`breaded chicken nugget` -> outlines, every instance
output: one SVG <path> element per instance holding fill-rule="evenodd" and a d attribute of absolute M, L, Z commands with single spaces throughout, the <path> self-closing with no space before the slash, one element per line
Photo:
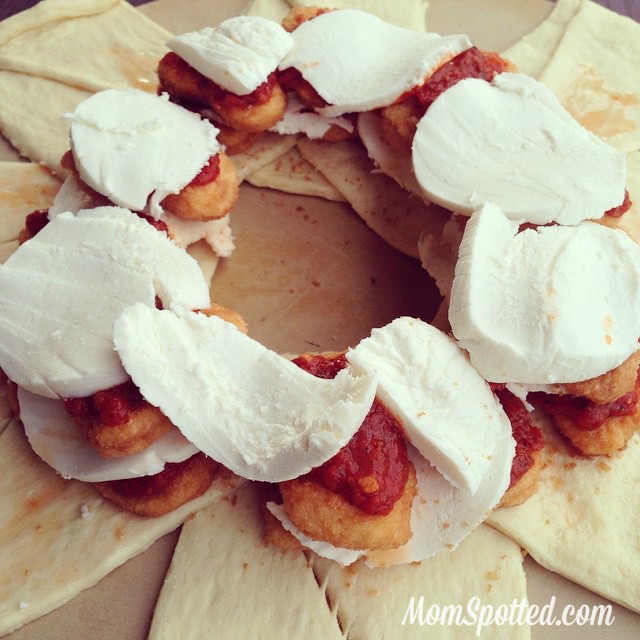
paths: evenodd
<path fill-rule="evenodd" d="M 396 548 L 406 543 L 411 537 L 410 519 L 412 503 L 416 493 L 416 479 L 415 468 L 409 464 L 409 477 L 403 494 L 388 515 L 370 515 L 352 505 L 342 496 L 327 489 L 323 485 L 305 478 L 301 478 L 281 483 L 279 486 L 283 501 L 283 505 L 291 521 L 306 535 L 316 540 L 329 542 L 335 546 L 352 549 L 389 549 Z"/>
<path fill-rule="evenodd" d="M 202 179 L 202 172 L 189 184 L 182 189 L 178 194 L 170 194 L 163 199 L 161 204 L 168 211 L 182 218 L 203 221 L 221 218 L 231 211 L 238 198 L 240 181 L 233 163 L 223 151 L 216 154 L 218 171 L 214 179 Z"/>
<path fill-rule="evenodd" d="M 540 474 L 543 467 L 542 456 L 541 451 L 537 451 L 532 454 L 532 464 L 524 475 L 513 485 L 507 490 L 496 508 L 516 506 L 523 503 L 536 493 Z"/>
<path fill-rule="evenodd" d="M 142 516 L 157 517 L 170 512 L 189 501 L 205 493 L 217 475 L 225 471 L 221 465 L 202 453 L 198 453 L 184 461 L 179 463 L 168 463 L 162 472 L 154 475 L 131 479 L 95 483 L 96 489 L 106 498 L 121 508 Z"/>

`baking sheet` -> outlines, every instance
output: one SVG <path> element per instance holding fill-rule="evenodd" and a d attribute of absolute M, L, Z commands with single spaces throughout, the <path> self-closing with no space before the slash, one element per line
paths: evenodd
<path fill-rule="evenodd" d="M 271 348 L 284 353 L 345 348 L 368 334 L 371 327 L 381 325 L 402 314 L 430 319 L 438 304 L 435 287 L 418 262 L 396 253 L 371 233 L 346 205 L 244 186 L 232 220 L 237 249 L 231 258 L 223 262 L 213 281 L 213 299 L 242 313 L 249 325 L 251 335 Z M 103 639 L 139 640 L 145 638 L 155 602 L 179 532 L 174 532 L 61 608 L 9 635 L 12 640 Z M 496 50 L 505 49 L 538 24 L 552 8 L 546 0 L 429 0 L 429 29 L 443 33 L 466 32 L 479 47 Z M 244 3 L 236 0 L 158 0 L 139 9 L 175 34 L 215 23 L 240 12 Z M 529 559 L 525 561 L 531 602 L 543 606 L 555 597 L 556 607 L 604 604 L 602 598 L 542 569 Z M 635 638 L 640 617 L 614 604 L 615 623 L 611 628 L 591 627 L 532 628 L 532 638 Z M 16 158 L 5 142 L 0 148 L 1 159 Z"/>

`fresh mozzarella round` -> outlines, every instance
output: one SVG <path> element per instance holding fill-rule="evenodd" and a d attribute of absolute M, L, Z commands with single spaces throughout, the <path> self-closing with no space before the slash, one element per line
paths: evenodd
<path fill-rule="evenodd" d="M 317 113 L 308 109 L 304 103 L 294 94 L 288 98 L 287 108 L 283 117 L 271 130 L 282 135 L 304 133 L 309 139 L 320 139 L 335 125 L 351 133 L 354 131 L 354 125 L 347 118 L 341 117 L 324 117 Z"/>
<path fill-rule="evenodd" d="M 501 73 L 490 83 L 480 79 L 464 79 L 441 94 L 431 105 L 419 123 L 413 143 L 413 163 L 417 179 L 429 199 L 466 216 L 487 201 L 501 208 L 509 218 L 539 224 L 551 223 L 575 224 L 585 219 L 600 218 L 607 210 L 619 206 L 624 199 L 626 174 L 625 157 L 578 123 L 564 108 L 552 92 L 534 79 L 522 74 Z"/>
<path fill-rule="evenodd" d="M 228 91 L 240 95 L 246 95 L 258 88 L 276 68 L 292 47 L 294 42 L 292 37 L 279 23 L 257 16 L 237 16 L 224 21 L 217 27 L 207 27 L 199 31 L 182 34 L 169 40 L 167 45 L 194 69 Z"/>
<path fill-rule="evenodd" d="M 82 102 L 70 116 L 71 121 L 70 130 L 71 146 L 77 169 L 84 182 L 116 204 L 134 211 L 144 211 L 149 201 L 150 212 L 156 217 L 160 217 L 162 210 L 160 204 L 166 195 L 179 193 L 220 149 L 217 139 L 218 129 L 198 115 L 168 101 L 168 95 L 158 96 L 132 89 L 124 90 L 112 90 L 100 91 Z"/>
<path fill-rule="evenodd" d="M 63 213 L 56 216 L 34 237 L 21 245 L 0 269 L 0 366 L 9 378 L 25 389 L 49 397 L 74 397 L 87 396 L 125 381 L 128 377 L 114 351 L 111 338 L 112 322 L 124 308 L 138 301 L 154 307 L 157 294 L 167 307 L 175 304 L 190 308 L 207 308 L 210 304 L 208 286 L 196 261 L 146 221 L 126 210 L 113 207 L 102 207 L 73 214 Z"/>
<path fill-rule="evenodd" d="M 141 304 L 124 310 L 114 324 L 113 335 L 114 345 L 127 371 L 147 401 L 156 406 L 202 451 L 235 473 L 248 479 L 277 482 L 298 477 L 334 456 L 350 439 L 364 420 L 375 396 L 375 379 L 372 375 L 355 377 L 345 369 L 333 381 L 316 378 L 244 334 L 233 325 L 219 318 L 191 312 L 160 311 Z"/>
<path fill-rule="evenodd" d="M 445 61 L 470 47 L 471 41 L 464 35 L 443 36 L 410 30 L 390 24 L 371 14 L 353 9 L 342 9 L 325 13 L 304 22 L 293 31 L 294 46 L 280 65 L 281 69 L 296 68 L 329 105 L 317 111 L 325 116 L 338 116 L 346 113 L 366 111 L 391 104 L 406 92 L 422 84 L 427 77 Z"/>
<path fill-rule="evenodd" d="M 469 352 L 472 364 L 489 381 L 531 384 L 548 384 L 579 381 L 595 377 L 616 367 L 637 349 L 640 332 L 640 247 L 623 232 L 594 222 L 585 221 L 573 227 L 553 226 L 518 231 L 518 223 L 510 220 L 495 206 L 487 204 L 474 213 L 467 223 L 460 249 L 452 289 L 449 316 L 452 329 L 461 346 Z"/>
<path fill-rule="evenodd" d="M 193 445 L 176 429 L 172 429 L 142 452 L 130 456 L 115 458 L 103 458 L 89 444 L 64 408 L 63 401 L 44 397 L 19 388 L 18 397 L 20 408 L 20 418 L 24 426 L 25 432 L 33 450 L 40 458 L 64 477 L 76 479 L 87 482 L 99 482 L 133 478 L 156 474 L 162 471 L 166 463 L 181 462 L 198 452 L 197 448 Z"/>
<path fill-rule="evenodd" d="M 445 334 L 425 322 L 412 318 L 402 317 L 381 328 L 372 330 L 371 335 L 345 354 L 350 366 L 357 374 L 375 373 L 378 381 L 377 395 L 398 419 L 408 439 L 433 466 L 452 484 L 474 494 L 494 464 L 494 450 L 498 441 L 506 436 L 511 437 L 511 426 L 508 418 L 486 382 L 469 362 L 463 351 Z"/>
<path fill-rule="evenodd" d="M 411 158 L 395 149 L 387 142 L 383 134 L 381 117 L 379 113 L 371 111 L 358 114 L 357 127 L 359 136 L 367 151 L 369 157 L 380 170 L 394 180 L 404 189 L 419 196 L 428 204 L 430 202 L 417 181 L 413 169 Z"/>

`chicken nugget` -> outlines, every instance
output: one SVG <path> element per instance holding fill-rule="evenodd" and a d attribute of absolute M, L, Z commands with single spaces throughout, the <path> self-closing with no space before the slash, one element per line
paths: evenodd
<path fill-rule="evenodd" d="M 113 388 L 100 391 L 90 397 L 65 399 L 64 404 L 66 410 L 73 419 L 91 446 L 104 458 L 128 456 L 142 451 L 174 427 L 170 421 L 161 411 L 144 400 L 136 386 L 129 381 Z"/>
<path fill-rule="evenodd" d="M 220 218 L 230 212 L 238 199 L 240 181 L 233 163 L 224 152 L 219 152 L 216 156 L 217 174 L 212 179 L 209 174 L 209 169 L 204 170 L 177 194 L 171 194 L 162 199 L 162 206 L 168 211 L 184 219 L 205 221 Z"/>
<path fill-rule="evenodd" d="M 95 483 L 94 485 L 101 495 L 121 508 L 141 516 L 158 517 L 170 512 L 189 501 L 205 493 L 217 475 L 223 471 L 223 467 L 212 459 L 207 457 L 202 453 L 197 453 L 183 462 L 177 463 L 167 463 L 163 471 L 154 475 L 130 479 Z"/>
<path fill-rule="evenodd" d="M 396 548 L 406 543 L 411 537 L 410 519 L 413 500 L 416 494 L 416 476 L 415 469 L 410 462 L 409 469 L 409 477 L 403 494 L 388 515 L 370 515 L 351 504 L 339 494 L 331 491 L 315 481 L 304 478 L 299 478 L 279 484 L 284 507 L 289 517 L 298 529 L 311 538 L 328 542 L 338 547 L 353 549 L 389 549 Z"/>
<path fill-rule="evenodd" d="M 532 461 L 530 466 L 526 472 L 520 478 L 516 483 L 509 487 L 496 508 L 509 507 L 518 505 L 523 503 L 536 493 L 541 470 L 543 466 L 541 451 L 535 451 L 532 455 Z"/>

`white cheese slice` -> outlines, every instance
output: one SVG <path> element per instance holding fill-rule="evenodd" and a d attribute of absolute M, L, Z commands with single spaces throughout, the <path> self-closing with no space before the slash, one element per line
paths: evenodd
<path fill-rule="evenodd" d="M 279 23 L 257 16 L 237 16 L 224 21 L 218 27 L 206 27 L 201 30 L 178 35 L 170 39 L 167 45 L 193 68 L 229 92 L 241 95 L 249 94 L 259 87 L 276 68 L 292 47 L 294 42 L 292 37 Z"/>
<path fill-rule="evenodd" d="M 415 31 L 390 24 L 371 14 L 354 9 L 342 9 L 325 13 L 303 23 L 293 31 L 294 47 L 280 64 L 281 69 L 295 67 L 329 105 L 317 111 L 325 116 L 338 116 L 346 113 L 366 111 L 391 104 L 406 92 L 419 85 L 444 62 L 471 46 L 470 40 L 464 35 L 441 36 L 437 34 Z"/>
<path fill-rule="evenodd" d="M 178 246 L 185 248 L 201 240 L 205 240 L 214 252 L 221 257 L 229 257 L 235 248 L 231 227 L 229 214 L 215 220 L 202 221 L 186 219 L 171 213 L 165 212 L 161 219 L 165 222 L 173 240 Z"/>
<path fill-rule="evenodd" d="M 142 452 L 130 456 L 114 458 L 103 458 L 89 444 L 65 409 L 62 400 L 47 398 L 18 388 L 18 397 L 20 408 L 20 418 L 32 448 L 40 458 L 64 477 L 76 479 L 87 482 L 99 482 L 133 478 L 156 474 L 162 471 L 167 462 L 182 462 L 198 452 L 197 448 L 192 444 L 176 429 L 172 429 Z"/>
<path fill-rule="evenodd" d="M 0 269 L 0 366 L 12 380 L 29 391 L 50 397 L 68 397 L 87 396 L 125 381 L 128 377 L 113 349 L 111 338 L 111 324 L 123 309 L 137 301 L 154 307 L 157 294 L 167 307 L 175 304 L 190 308 L 207 308 L 210 304 L 208 286 L 196 261 L 146 221 L 128 211 L 114 207 L 102 207 L 73 214 L 63 213 L 55 217 L 33 238 L 22 244 Z"/>
<path fill-rule="evenodd" d="M 441 94 L 431 105 L 419 123 L 413 143 L 413 165 L 419 183 L 432 201 L 467 216 L 487 201 L 499 206 L 509 218 L 539 224 L 549 223 L 576 224 L 582 220 L 600 218 L 607 210 L 619 206 L 624 199 L 626 174 L 625 157 L 581 125 L 567 112 L 553 93 L 538 81 L 523 74 L 501 73 L 491 83 L 478 79 L 465 79 Z"/>
<path fill-rule="evenodd" d="M 374 329 L 370 336 L 345 354 L 350 366 L 357 373 L 375 373 L 378 380 L 378 396 L 400 422 L 408 439 L 433 466 L 452 484 L 474 495 L 493 463 L 492 456 L 497 441 L 506 434 L 511 435 L 511 426 L 508 418 L 486 382 L 473 367 L 462 350 L 447 335 L 421 320 L 402 316 L 382 328 Z"/>
<path fill-rule="evenodd" d="M 134 89 L 120 90 L 113 89 L 97 93 L 82 102 L 69 117 L 71 146 L 78 171 L 83 181 L 116 204 L 134 211 L 144 211 L 150 198 L 150 212 L 155 217 L 160 217 L 162 210 L 160 204 L 165 195 L 179 193 L 199 172 L 211 157 L 219 152 L 218 129 L 198 115 L 168 101 L 168 95 L 158 96 Z"/>
<path fill-rule="evenodd" d="M 452 289 L 449 316 L 452 329 L 461 346 L 469 352 L 473 365 L 489 381 L 531 384 L 548 384 L 578 381 L 595 377 L 617 366 L 637 349 L 640 332 L 640 247 L 623 232 L 594 222 L 585 221 L 573 227 L 550 226 L 518 232 L 518 223 L 510 220 L 495 206 L 487 204 L 474 213 L 467 223 L 460 248 Z"/>
<path fill-rule="evenodd" d="M 382 127 L 382 119 L 379 113 L 374 111 L 359 113 L 357 121 L 357 129 L 359 137 L 366 149 L 369 157 L 380 170 L 398 183 L 405 190 L 420 197 L 427 204 L 431 203 L 417 181 L 413 169 L 413 164 L 410 156 L 393 148 L 385 138 Z"/>
<path fill-rule="evenodd" d="M 271 130 L 282 135 L 304 133 L 309 139 L 320 139 L 327 133 L 332 126 L 337 126 L 345 130 L 350 133 L 354 132 L 355 127 L 347 118 L 341 117 L 324 117 L 308 108 L 296 94 L 289 96 L 286 110 L 284 115 Z"/>
<path fill-rule="evenodd" d="M 244 334 L 233 325 L 219 318 L 191 312 L 162 311 L 139 304 L 126 309 L 114 323 L 113 334 L 114 345 L 125 367 L 147 401 L 156 406 L 201 450 L 235 473 L 248 479 L 276 482 L 294 478 L 325 462 L 344 446 L 363 422 L 375 395 L 375 377 L 371 375 L 354 377 L 346 368 L 333 381 L 316 378 Z"/>

